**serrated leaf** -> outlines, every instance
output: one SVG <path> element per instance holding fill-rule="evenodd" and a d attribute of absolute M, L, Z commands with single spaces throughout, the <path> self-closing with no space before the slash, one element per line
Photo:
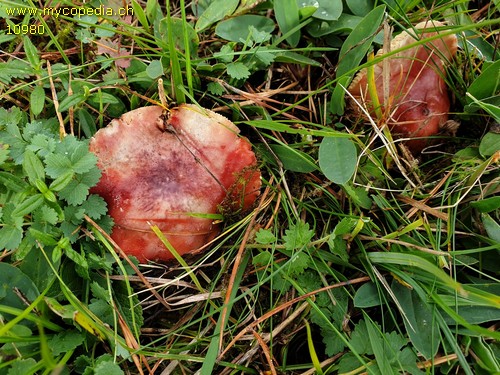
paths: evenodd
<path fill-rule="evenodd" d="M 88 197 L 80 206 L 85 209 L 86 214 L 92 219 L 96 220 L 100 218 L 107 213 L 107 203 L 102 197 L 98 195 L 93 194 L 88 196 Z"/>
<path fill-rule="evenodd" d="M 72 169 L 75 173 L 82 174 L 88 172 L 96 166 L 97 161 L 97 157 L 92 153 L 88 149 L 88 145 L 82 142 L 75 150 L 71 156 L 70 159 L 72 163 Z"/>
<path fill-rule="evenodd" d="M 231 77 L 235 79 L 245 79 L 249 77 L 250 76 L 250 72 L 247 66 L 242 63 L 238 62 L 235 62 L 227 64 L 227 74 Z"/>
<path fill-rule="evenodd" d="M 65 155 L 61 155 L 60 153 L 54 153 L 49 155 L 45 159 L 45 171 L 51 178 L 55 179 L 71 170 L 71 162 L 69 158 Z"/>
<path fill-rule="evenodd" d="M 51 337 L 48 341 L 48 346 L 51 350 L 53 355 L 56 356 L 73 350 L 80 346 L 85 340 L 85 333 L 73 330 L 61 332 Z"/>
<path fill-rule="evenodd" d="M 88 185 L 79 182 L 73 179 L 66 187 L 59 192 L 59 197 L 67 201 L 71 205 L 79 205 L 83 203 L 87 196 L 89 192 L 90 187 Z"/>
<path fill-rule="evenodd" d="M 296 276 L 304 272 L 308 267 L 310 263 L 310 258 L 307 253 L 303 251 L 299 251 L 292 255 L 290 259 L 286 264 L 285 271 L 287 275 L 291 277 Z"/>
<path fill-rule="evenodd" d="M 210 82 L 209 84 L 208 82 L 207 88 L 210 93 L 216 96 L 220 96 L 224 93 L 224 89 L 223 86 L 216 82 Z"/>
<path fill-rule="evenodd" d="M 35 116 L 38 116 L 42 111 L 44 107 L 45 99 L 45 92 L 42 85 L 37 85 L 31 93 L 30 96 L 30 108 L 32 112 Z"/>
<path fill-rule="evenodd" d="M 285 249 L 289 251 L 302 248 L 309 244 L 314 235 L 314 231 L 309 228 L 309 223 L 300 221 L 295 224 L 290 225 L 289 229 L 286 230 L 283 239 L 285 242 Z"/>
<path fill-rule="evenodd" d="M 19 359 L 14 361 L 11 365 L 6 374 L 8 375 L 31 374 L 36 372 L 37 364 L 36 360 L 33 358 L 26 358 L 24 359 Z"/>
<path fill-rule="evenodd" d="M 258 243 L 263 244 L 270 244 L 275 242 L 276 238 L 273 232 L 267 229 L 261 229 L 256 233 L 255 237 L 255 241 Z"/>
<path fill-rule="evenodd" d="M 8 250 L 14 250 L 18 247 L 21 242 L 23 234 L 22 229 L 12 226 L 4 225 L 0 230 L 0 248 Z"/>
<path fill-rule="evenodd" d="M 13 78 L 27 78 L 34 73 L 33 68 L 30 64 L 23 60 L 19 59 L 12 59 L 5 62 L 0 62 L 0 82 L 10 85 Z"/>
<path fill-rule="evenodd" d="M 111 300 L 110 292 L 94 281 L 95 282 L 92 282 L 90 286 L 92 293 L 94 297 L 105 301 L 109 303 Z"/>
<path fill-rule="evenodd" d="M 43 205 L 39 210 L 39 220 L 43 223 L 54 225 L 59 221 L 59 216 L 57 212 L 52 208 L 46 205 Z"/>

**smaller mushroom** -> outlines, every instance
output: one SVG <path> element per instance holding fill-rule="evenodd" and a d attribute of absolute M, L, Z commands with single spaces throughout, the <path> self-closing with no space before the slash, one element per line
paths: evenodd
<path fill-rule="evenodd" d="M 444 23 L 432 21 L 418 23 L 412 32 L 404 31 L 395 37 L 390 44 L 391 51 L 408 46 L 413 46 L 390 56 L 374 65 L 374 78 L 377 95 L 385 121 L 395 136 L 411 138 L 407 143 L 408 148 L 415 153 L 420 152 L 428 143 L 425 138 L 439 133 L 442 126 L 447 122 L 450 102 L 445 81 L 445 67 L 457 52 L 457 37 L 453 35 L 446 35 L 421 44 L 415 44 L 420 40 L 434 37 L 441 34 L 437 27 L 445 27 Z M 352 107 L 361 113 L 359 106 L 363 106 L 371 116 L 375 116 L 374 102 L 368 91 L 367 69 L 363 69 L 356 76 L 348 88 L 349 92 L 356 101 Z M 384 50 L 379 50 L 376 57 L 383 56 Z"/>
<path fill-rule="evenodd" d="M 220 224 L 217 215 L 235 213 L 250 209 L 259 194 L 261 183 L 256 157 L 248 140 L 238 135 L 239 129 L 230 121 L 221 115 L 194 105 L 181 105 L 167 113 L 159 106 L 143 107 L 124 114 L 96 133 L 90 142 L 90 150 L 98 157 L 98 166 L 102 172 L 101 179 L 91 192 L 102 196 L 106 201 L 115 223 L 111 236 L 126 254 L 136 256 L 142 263 L 148 260 L 165 261 L 173 259 L 173 255 L 151 229 L 151 225 L 156 225 L 180 255 L 196 252 L 216 237 L 220 230 Z"/>

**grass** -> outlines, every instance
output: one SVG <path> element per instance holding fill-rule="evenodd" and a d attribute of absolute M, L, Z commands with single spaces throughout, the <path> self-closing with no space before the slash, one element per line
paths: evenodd
<path fill-rule="evenodd" d="M 367 1 L 319 2 L 273 1 L 131 1 L 132 15 L 57 15 L 64 9 L 102 9 L 98 0 L 86 3 L 0 0 L 0 249 L 0 374 L 335 374 L 448 373 L 483 374 L 500 373 L 499 318 L 500 184 L 498 120 L 498 6 L 493 2 L 452 1 L 374 2 Z M 162 92 L 169 103 L 197 103 L 231 118 L 251 141 L 260 163 L 264 188 L 252 212 L 225 219 L 223 231 L 205 253 L 168 264 L 141 265 L 117 252 L 109 235 L 112 225 L 103 200 L 87 192 L 100 176 L 85 141 L 120 114 L 142 106 L 163 103 Z M 384 116 L 364 120 L 344 102 L 345 87 L 357 71 L 385 59 L 368 55 L 382 46 L 384 21 L 396 34 L 427 18 L 449 22 L 447 33 L 458 35 L 460 50 L 447 70 L 446 84 L 451 95 L 450 118 L 460 123 L 456 136 L 436 136 L 436 144 L 415 158 L 375 124 Z M 109 0 L 101 3 L 117 12 L 125 5 Z"/>

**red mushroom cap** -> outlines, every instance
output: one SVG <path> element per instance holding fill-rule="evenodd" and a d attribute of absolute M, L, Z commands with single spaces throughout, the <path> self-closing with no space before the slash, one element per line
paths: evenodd
<path fill-rule="evenodd" d="M 445 81 L 445 66 L 456 53 L 457 49 L 457 39 L 455 35 L 445 35 L 440 38 L 418 45 L 409 48 L 401 52 L 397 53 L 374 65 L 374 75 L 377 94 L 388 125 L 395 135 L 412 138 L 424 138 L 438 133 L 442 125 L 447 121 L 450 104 Z M 414 44 L 419 40 L 439 35 L 440 31 L 430 30 L 436 27 L 443 27 L 444 23 L 428 21 L 417 24 L 412 35 L 406 30 L 392 40 L 390 49 L 395 50 Z M 363 68 L 354 79 L 348 89 L 356 101 L 366 107 L 369 113 L 374 116 L 373 102 L 368 93 L 367 71 Z M 427 139 L 413 139 L 407 142 L 407 146 L 414 152 L 420 152 L 427 144 Z M 380 50 L 376 56 L 382 56 L 384 51 Z M 359 109 L 359 104 L 354 104 L 354 108 Z M 388 93 L 387 103 L 384 96 Z"/>
<path fill-rule="evenodd" d="M 162 261 L 171 260 L 173 256 L 151 229 L 152 224 L 158 226 L 175 249 L 181 255 L 195 251 L 216 237 L 219 232 L 219 224 L 215 223 L 213 214 L 232 212 L 250 209 L 259 194 L 261 183 L 255 155 L 248 140 L 238 135 L 239 129 L 228 119 L 211 111 L 192 105 L 182 105 L 166 114 L 160 106 L 143 107 L 124 114 L 96 133 L 90 143 L 90 150 L 96 154 L 102 174 L 100 181 L 90 192 L 103 196 L 108 204 L 110 215 L 114 218 L 115 224 L 111 237 L 127 254 L 136 256 L 142 262 L 147 260 Z"/>

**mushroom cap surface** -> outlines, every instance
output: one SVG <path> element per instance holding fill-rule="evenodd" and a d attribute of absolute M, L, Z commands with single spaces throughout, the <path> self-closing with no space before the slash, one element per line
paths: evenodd
<path fill-rule="evenodd" d="M 90 142 L 90 150 L 96 154 L 102 174 L 100 181 L 91 191 L 102 196 L 107 202 L 110 214 L 116 222 L 111 237 L 127 254 L 136 256 L 142 262 L 147 260 L 162 261 L 170 260 L 174 257 L 151 229 L 151 225 L 156 225 L 179 254 L 195 252 L 216 237 L 220 229 L 216 216 L 221 213 L 225 214 L 249 209 L 259 194 L 261 183 L 256 158 L 247 139 L 239 136 L 239 129 L 225 117 L 194 105 L 182 105 L 165 114 L 163 108 L 158 106 L 143 107 L 124 114 L 96 133 Z"/>

